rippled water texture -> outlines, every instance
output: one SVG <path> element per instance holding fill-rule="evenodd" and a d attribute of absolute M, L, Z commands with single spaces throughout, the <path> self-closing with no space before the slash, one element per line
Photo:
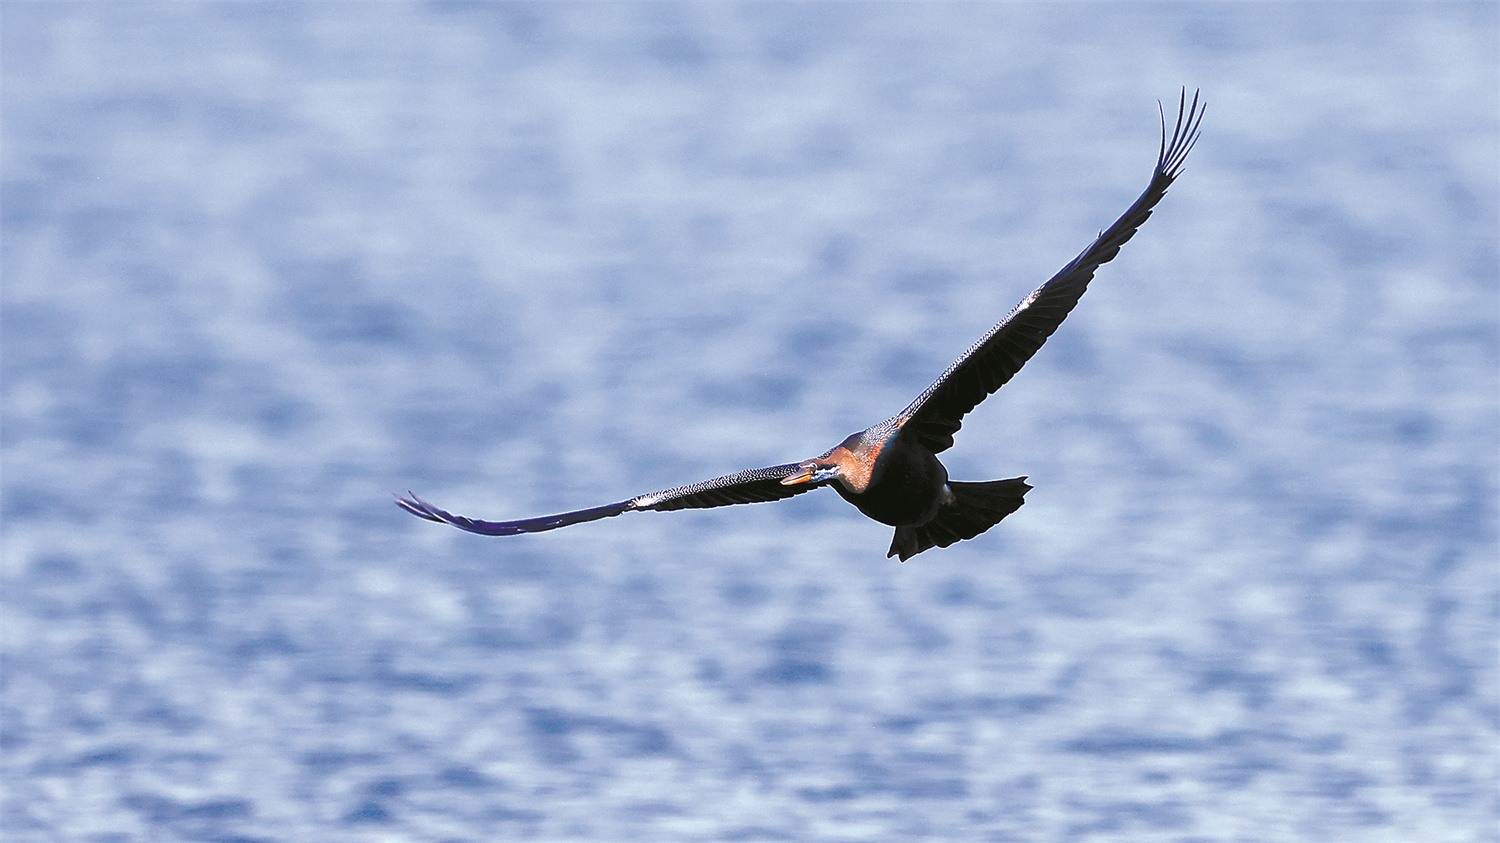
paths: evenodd
<path fill-rule="evenodd" d="M 1467 841 L 1495 840 L 1497 367 L 1496 5 L 245 4 L 5 3 L 3 26 L 4 837 L 8 841 L 1174 841 Z M 1186 84 L 1209 101 L 1202 140 L 1164 203 L 1028 368 L 969 418 L 946 462 L 957 480 L 1031 476 L 1027 506 L 982 537 L 899 564 L 884 557 L 891 534 L 827 491 L 771 505 L 625 516 L 540 535 L 485 539 L 415 519 L 391 504 L 406 489 L 460 514 L 494 519 L 544 515 L 815 454 L 901 408 L 977 337 L 1112 221 L 1144 187 L 1157 152 L 1157 108 Z"/>

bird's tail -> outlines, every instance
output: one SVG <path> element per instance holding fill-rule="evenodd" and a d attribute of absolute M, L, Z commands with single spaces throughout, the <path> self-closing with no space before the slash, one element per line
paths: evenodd
<path fill-rule="evenodd" d="M 1023 477 L 978 483 L 949 481 L 948 485 L 953 494 L 953 501 L 941 508 L 933 520 L 918 527 L 897 527 L 888 556 L 899 556 L 901 562 L 933 546 L 944 547 L 979 535 L 1022 506 L 1025 493 L 1032 488 Z"/>

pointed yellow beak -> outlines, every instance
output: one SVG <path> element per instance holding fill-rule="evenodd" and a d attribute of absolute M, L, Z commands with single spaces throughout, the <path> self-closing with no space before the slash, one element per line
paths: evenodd
<path fill-rule="evenodd" d="M 815 470 L 815 466 L 811 464 L 804 464 L 799 467 L 797 472 L 784 478 L 779 482 L 783 485 L 794 485 L 807 482 L 813 478 Z"/>

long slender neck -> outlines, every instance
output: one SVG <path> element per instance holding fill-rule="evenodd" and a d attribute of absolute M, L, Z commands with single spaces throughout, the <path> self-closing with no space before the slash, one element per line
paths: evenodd
<path fill-rule="evenodd" d="M 882 429 L 885 424 L 850 435 L 824 458 L 840 466 L 839 488 L 855 494 L 862 494 L 873 482 L 881 453 L 893 434 L 895 429 L 888 431 Z"/>

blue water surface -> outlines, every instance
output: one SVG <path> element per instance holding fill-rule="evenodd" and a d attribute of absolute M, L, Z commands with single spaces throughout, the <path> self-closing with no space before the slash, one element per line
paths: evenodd
<path fill-rule="evenodd" d="M 10 3 L 3 4 L 3 710 L 5 841 L 1174 841 L 1485 841 L 1497 839 L 1497 432 L 1500 428 L 1496 5 L 1468 4 Z M 1184 84 L 1210 103 L 1202 138 L 1177 185 L 1028 368 L 969 417 L 946 461 L 955 479 L 1032 478 L 1027 505 L 983 537 L 899 563 L 884 556 L 891 534 L 827 491 L 768 505 L 626 516 L 539 535 L 484 539 L 402 514 L 390 494 L 409 490 L 458 513 L 493 519 L 539 516 L 813 455 L 896 411 L 1133 201 L 1157 156 L 1159 99 L 1170 113 Z"/>

